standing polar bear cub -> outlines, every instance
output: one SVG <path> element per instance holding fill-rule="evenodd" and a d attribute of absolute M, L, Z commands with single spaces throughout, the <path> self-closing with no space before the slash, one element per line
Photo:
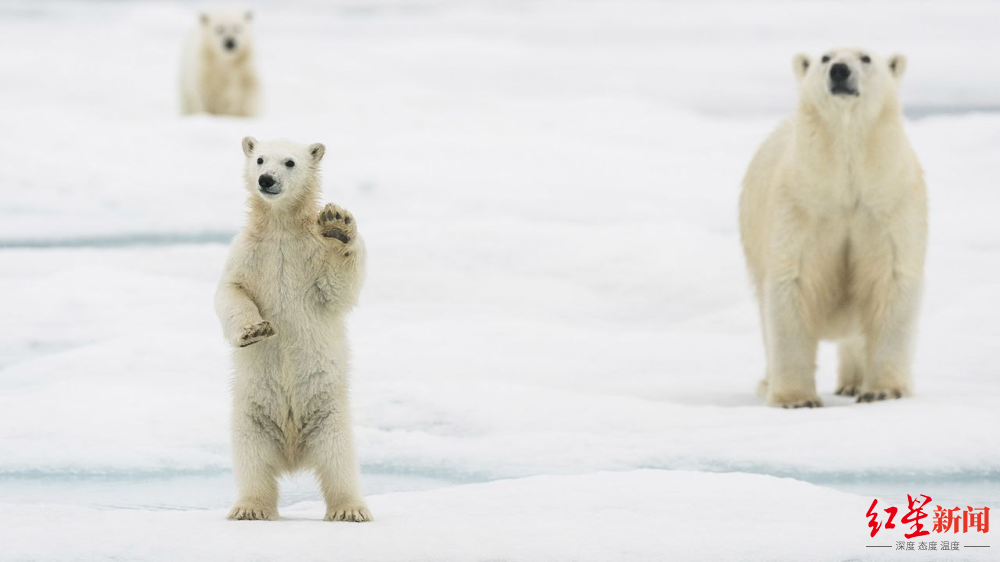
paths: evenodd
<path fill-rule="evenodd" d="M 359 493 L 359 469 L 353 439 L 348 401 L 349 351 L 344 317 L 356 304 L 362 284 L 365 248 L 352 213 L 331 203 L 320 209 L 319 163 L 325 152 L 323 144 L 301 145 L 285 141 L 261 142 L 249 137 L 243 139 L 249 212 L 246 225 L 233 242 L 216 297 L 216 308 L 225 338 L 234 346 L 235 371 L 232 434 L 235 474 L 240 496 L 229 517 L 233 519 L 272 519 L 277 518 L 279 474 L 302 468 L 315 471 L 327 506 L 326 520 L 367 521 L 372 517 Z"/>
<path fill-rule="evenodd" d="M 837 49 L 814 61 L 803 55 L 795 56 L 793 64 L 801 96 L 796 114 L 777 128 L 761 147 L 746 172 L 740 206 L 740 226 L 745 255 L 755 284 L 763 327 L 767 369 L 761 389 L 769 404 L 792 408 L 822 406 L 815 385 L 815 363 L 818 341 L 825 338 L 839 342 L 838 395 L 859 396 L 859 402 L 898 398 L 910 393 L 910 364 L 922 282 L 927 231 L 927 199 L 922 170 L 906 137 L 897 89 L 907 61 L 900 54 L 885 60 L 860 49 Z"/>
<path fill-rule="evenodd" d="M 218 115 L 253 116 L 259 111 L 259 86 L 255 62 L 251 29 L 252 13 L 217 12 L 200 14 L 199 27 L 188 35 L 184 45 L 180 81 L 182 114 L 205 113 Z"/>

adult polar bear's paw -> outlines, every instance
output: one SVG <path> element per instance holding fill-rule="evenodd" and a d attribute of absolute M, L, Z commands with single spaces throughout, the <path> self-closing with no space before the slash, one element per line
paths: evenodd
<path fill-rule="evenodd" d="M 809 408 L 818 408 L 823 406 L 821 399 L 815 394 L 809 395 L 801 393 L 772 393 L 767 394 L 767 402 L 772 406 L 788 409 Z"/>
<path fill-rule="evenodd" d="M 345 209 L 334 204 L 330 203 L 325 206 L 321 211 L 317 220 L 322 237 L 336 240 L 346 245 L 356 238 L 357 234 L 357 227 L 353 215 Z"/>
<path fill-rule="evenodd" d="M 275 331 L 268 321 L 265 320 L 257 324 L 246 326 L 238 341 L 238 347 L 246 347 L 259 342 L 274 335 Z"/>
<path fill-rule="evenodd" d="M 277 519 L 277 514 L 276 510 L 270 508 L 255 506 L 248 506 L 238 505 L 231 510 L 228 516 L 229 520 L 273 520 Z"/>
<path fill-rule="evenodd" d="M 861 393 L 856 401 L 859 403 L 864 403 L 889 400 L 902 398 L 908 394 L 906 390 L 899 388 L 883 388 L 885 389 L 869 390 Z"/>
<path fill-rule="evenodd" d="M 363 522 L 372 521 L 372 516 L 370 510 L 363 504 L 360 503 L 356 504 L 345 504 L 328 510 L 323 520 L 330 521 Z"/>
<path fill-rule="evenodd" d="M 857 396 L 860 392 L 858 386 L 852 383 L 845 383 L 836 389 L 835 394 L 839 396 L 845 396 L 850 397 Z"/>
<path fill-rule="evenodd" d="M 823 406 L 822 401 L 817 397 L 815 397 L 781 404 L 781 407 L 787 409 L 812 408 L 818 408 Z"/>

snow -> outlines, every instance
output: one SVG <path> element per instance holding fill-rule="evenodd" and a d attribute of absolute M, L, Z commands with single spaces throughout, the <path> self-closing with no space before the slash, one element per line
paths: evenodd
<path fill-rule="evenodd" d="M 554 560 L 665 559 L 863 559 L 890 555 L 870 549 L 864 513 L 873 497 L 901 506 L 907 493 L 994 507 L 1000 497 L 1000 439 L 997 435 L 996 314 L 1000 307 L 1000 195 L 993 180 L 1000 175 L 1000 73 L 995 4 L 808 3 L 390 2 L 261 5 L 256 14 L 267 112 L 253 120 L 176 116 L 178 45 L 198 6 L 172 3 L 11 3 L 0 7 L 0 51 L 17 54 L 0 58 L 0 163 L 6 187 L 0 211 L 0 288 L 6 314 L 0 328 L 0 559 L 318 559 L 332 551 L 357 560 Z M 913 399 L 862 406 L 834 395 L 835 353 L 822 349 L 818 384 L 827 408 L 800 412 L 764 408 L 753 392 L 764 368 L 759 329 L 735 228 L 740 176 L 757 145 L 795 101 L 790 55 L 853 43 L 910 57 L 903 88 L 910 136 L 926 170 L 931 200 L 931 239 Z M 353 393 L 364 486 L 377 521 L 371 525 L 321 524 L 315 484 L 300 476 L 283 484 L 282 523 L 242 526 L 222 519 L 234 493 L 228 456 L 228 356 L 211 303 L 228 240 L 243 220 L 242 135 L 326 143 L 325 197 L 353 210 L 372 256 L 361 305 L 350 320 L 356 370 Z"/>

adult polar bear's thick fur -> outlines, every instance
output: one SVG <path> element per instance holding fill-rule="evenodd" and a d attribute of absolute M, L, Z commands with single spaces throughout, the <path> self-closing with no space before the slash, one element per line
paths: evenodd
<path fill-rule="evenodd" d="M 356 304 L 362 284 L 365 249 L 351 213 L 331 203 L 320 209 L 318 167 L 325 150 L 322 144 L 305 146 L 285 141 L 260 143 L 251 137 L 243 139 L 246 187 L 250 191 L 248 222 L 233 242 L 216 297 L 216 307 L 225 338 L 234 346 L 235 371 L 232 434 L 235 473 L 240 497 L 229 516 L 233 519 L 274 519 L 277 515 L 279 474 L 301 468 L 315 470 L 327 505 L 326 520 L 367 521 L 372 517 L 359 493 L 359 469 L 353 439 L 348 401 L 349 350 L 344 316 Z"/>
<path fill-rule="evenodd" d="M 837 49 L 814 61 L 801 54 L 792 61 L 799 84 L 800 99 L 797 113 L 778 128 L 761 146 L 745 176 L 740 208 L 742 242 L 759 301 L 768 368 L 761 389 L 769 404 L 786 407 L 821 407 L 815 384 L 815 357 L 820 338 L 839 342 L 838 395 L 859 395 L 860 402 L 902 397 L 910 392 L 910 364 L 923 275 L 927 227 L 927 202 L 922 170 L 905 134 L 897 88 L 906 63 L 900 55 L 884 60 L 859 49 Z"/>
<path fill-rule="evenodd" d="M 251 12 L 242 13 L 219 12 L 210 14 L 201 14 L 199 27 L 188 35 L 184 45 L 180 81 L 182 114 L 205 113 L 220 115 L 254 116 L 259 110 L 259 86 L 255 62 L 251 29 L 252 17 Z"/>

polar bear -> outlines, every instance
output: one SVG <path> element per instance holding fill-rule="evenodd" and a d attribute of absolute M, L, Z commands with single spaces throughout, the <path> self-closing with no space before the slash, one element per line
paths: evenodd
<path fill-rule="evenodd" d="M 184 45 L 180 80 L 182 114 L 205 113 L 220 115 L 253 116 L 259 111 L 259 86 L 254 57 L 252 34 L 252 13 L 217 12 L 201 14 L 199 27 L 188 35 Z"/>
<path fill-rule="evenodd" d="M 745 175 L 740 203 L 741 238 L 759 304 L 767 362 L 766 376 L 759 388 L 769 404 L 789 408 L 822 406 L 815 387 L 815 359 L 819 339 L 835 340 L 839 344 L 838 395 L 857 396 L 860 403 L 902 397 L 911 391 L 910 363 L 921 292 L 927 233 L 927 199 L 922 170 L 906 136 L 897 89 L 907 61 L 899 54 L 884 60 L 860 48 L 831 50 L 816 61 L 799 54 L 792 62 L 800 93 L 797 113 L 778 127 L 758 150 Z"/>
<path fill-rule="evenodd" d="M 242 141 L 249 212 L 245 226 L 233 241 L 216 296 L 216 309 L 225 338 L 234 346 L 232 444 L 239 499 L 229 515 L 231 519 L 274 519 L 277 515 L 279 474 L 301 468 L 315 471 L 327 506 L 326 520 L 367 521 L 372 517 L 359 493 L 359 468 L 353 439 L 348 400 L 349 350 L 344 316 L 356 305 L 363 280 L 365 248 L 352 213 L 336 205 L 319 206 L 320 184 L 318 168 L 325 151 L 323 144 L 302 145 L 286 141 L 259 142 L 249 136 Z"/>

